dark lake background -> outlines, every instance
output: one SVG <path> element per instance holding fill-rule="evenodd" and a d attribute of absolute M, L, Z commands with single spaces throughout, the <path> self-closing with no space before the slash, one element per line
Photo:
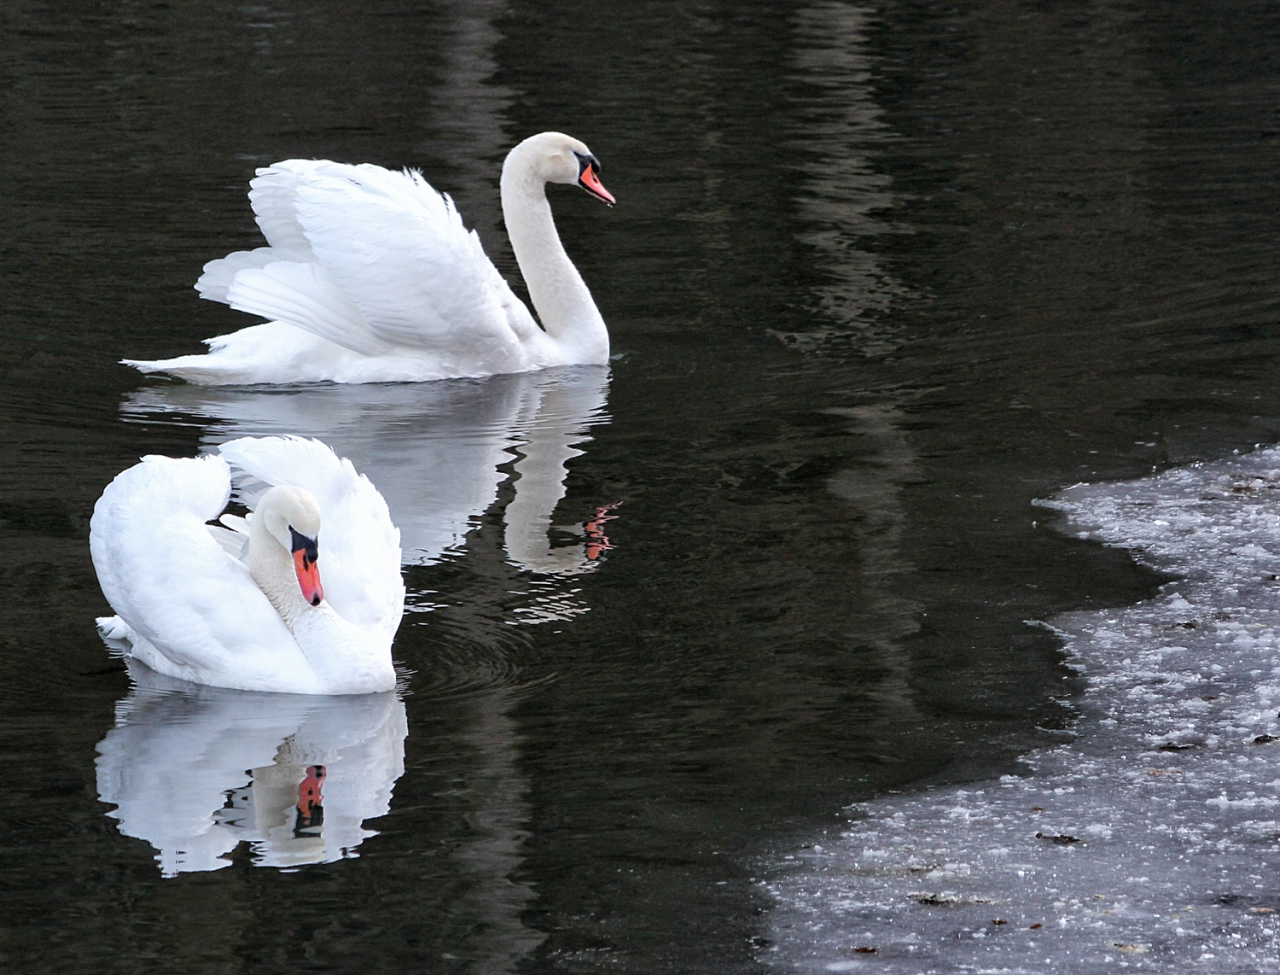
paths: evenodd
<path fill-rule="evenodd" d="M 1159 582 L 1120 553 L 1059 536 L 1030 502 L 1074 481 L 1122 478 L 1280 440 L 1280 117 L 1280 7 L 1260 2 L 1017 3 L 501 2 L 8 2 L 0 12 L 3 207 L 0 211 L 0 643 L 0 967 L 15 972 L 752 972 L 768 967 L 767 901 L 756 883 L 770 850 L 879 792 L 1017 771 L 1017 757 L 1070 725 L 1074 682 L 1049 631 L 1026 624 L 1068 609 L 1133 602 Z M 506 148 L 542 129 L 565 130 L 591 145 L 617 208 L 553 187 L 556 221 L 612 332 L 615 356 L 605 406 L 570 466 L 555 524 L 575 526 L 615 502 L 607 559 L 572 580 L 573 612 L 529 626 L 530 589 L 570 587 L 513 563 L 502 545 L 513 475 L 448 556 L 405 569 L 412 598 L 436 608 L 406 616 L 395 650 L 407 670 L 405 771 L 357 858 L 285 872 L 255 865 L 243 846 L 224 870 L 162 878 L 147 842 L 122 835 L 97 789 L 94 757 L 131 685 L 108 657 L 92 621 L 107 610 L 88 559 L 88 516 L 105 483 L 144 453 L 192 454 L 222 427 L 197 410 L 140 416 L 121 407 L 138 391 L 165 385 L 114 363 L 199 351 L 199 340 L 250 322 L 191 290 L 203 262 L 259 243 L 245 193 L 255 167 L 293 156 L 418 167 L 456 202 L 509 279 L 518 275 L 502 232 L 496 185 Z M 458 411 L 506 387 L 459 383 Z"/>

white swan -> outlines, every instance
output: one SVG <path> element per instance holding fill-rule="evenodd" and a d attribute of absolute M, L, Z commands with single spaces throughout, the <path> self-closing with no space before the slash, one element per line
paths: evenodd
<path fill-rule="evenodd" d="M 400 571 L 399 531 L 392 525 L 385 502 L 372 484 L 318 440 L 273 437 L 240 439 L 220 445 L 218 455 L 176 459 L 152 455 L 117 476 L 96 503 L 91 523 L 90 549 L 102 591 L 118 616 L 97 621 L 107 641 L 163 675 L 198 683 L 244 690 L 321 694 L 358 694 L 392 689 L 397 681 L 389 649 L 403 613 L 405 590 Z M 222 513 L 234 490 L 251 512 L 248 519 Z M 225 528 L 206 524 L 220 515 Z"/>
<path fill-rule="evenodd" d="M 164 360 L 121 360 L 145 373 L 165 372 L 199 384 L 410 382 L 528 371 L 568 364 L 607 364 L 609 353 L 608 330 L 584 282 L 560 242 L 545 193 L 546 182 L 575 183 L 611 206 L 616 201 L 599 181 L 599 162 L 583 142 L 549 131 L 526 139 L 508 153 L 501 174 L 501 197 L 507 230 L 542 328 L 484 255 L 477 233 L 466 231 L 453 204 L 413 171 L 392 172 L 370 164 L 355 166 L 325 161 L 289 160 L 258 170 L 249 197 L 268 246 L 207 263 L 196 287 L 202 296 L 272 320 L 209 340 L 210 352 Z"/>

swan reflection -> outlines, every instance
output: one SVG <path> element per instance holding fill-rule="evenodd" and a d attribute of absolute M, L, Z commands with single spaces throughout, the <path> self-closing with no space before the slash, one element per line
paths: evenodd
<path fill-rule="evenodd" d="M 432 564 L 461 551 L 466 535 L 498 497 L 499 487 L 511 476 L 515 495 L 505 508 L 505 547 L 510 560 L 527 571 L 568 576 L 591 570 L 609 542 L 593 535 L 591 525 L 576 530 L 583 540 L 573 545 L 552 545 L 552 514 L 565 493 L 566 462 L 579 455 L 592 427 L 606 422 L 607 368 L 572 367 L 544 372 L 435 383 L 242 389 L 190 386 L 154 387 L 132 393 L 121 406 L 126 418 L 139 422 L 190 422 L 205 427 L 204 442 L 210 446 L 236 437 L 295 434 L 322 439 L 369 477 L 386 499 L 394 522 L 399 526 L 405 564 Z M 597 531 L 608 513 L 601 511 L 591 521 Z"/>
<path fill-rule="evenodd" d="M 110 813 L 125 835 L 145 840 L 158 851 L 156 859 L 164 876 L 229 867 L 229 855 L 242 842 L 249 842 L 256 865 L 279 867 L 328 862 L 356 855 L 355 848 L 377 832 L 364 827 L 365 821 L 388 814 L 393 786 L 404 772 L 405 708 L 394 693 L 339 697 L 253 693 L 192 684 L 163 677 L 135 664 L 129 669 L 136 686 L 117 706 L 116 724 L 98 746 L 97 787 L 101 800 L 118 807 Z"/>

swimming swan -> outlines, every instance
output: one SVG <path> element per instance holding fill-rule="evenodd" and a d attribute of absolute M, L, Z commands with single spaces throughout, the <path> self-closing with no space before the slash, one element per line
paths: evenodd
<path fill-rule="evenodd" d="M 544 132 L 522 141 L 506 156 L 500 182 L 503 219 L 542 328 L 484 255 L 477 233 L 466 231 L 451 199 L 436 192 L 417 171 L 392 172 L 371 164 L 349 165 L 322 160 L 288 160 L 258 170 L 249 195 L 259 226 L 270 245 L 210 262 L 195 287 L 201 296 L 271 320 L 206 341 L 210 352 L 164 360 L 121 360 L 145 373 L 164 372 L 200 384 L 423 381 L 528 371 L 569 364 L 607 364 L 609 333 L 586 285 L 561 244 L 544 191 L 548 182 L 577 184 L 610 206 L 616 201 L 599 181 L 599 162 L 584 143 L 560 133 Z"/>
<path fill-rule="evenodd" d="M 273 437 L 240 439 L 220 445 L 216 455 L 178 459 L 152 455 L 116 476 L 95 505 L 90 527 L 91 555 L 103 593 L 118 616 L 97 620 L 106 641 L 161 674 L 197 683 L 244 690 L 320 694 L 357 694 L 394 689 L 396 681 L 390 646 L 403 614 L 405 590 L 400 571 L 399 531 L 392 525 L 384 500 L 372 484 L 318 440 Z M 233 493 L 251 510 L 247 518 L 222 513 Z M 219 516 L 223 527 L 206 524 Z"/>

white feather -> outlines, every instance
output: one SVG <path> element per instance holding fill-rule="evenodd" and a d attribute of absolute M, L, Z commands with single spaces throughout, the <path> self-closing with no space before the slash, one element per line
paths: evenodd
<path fill-rule="evenodd" d="M 359 308 L 320 264 L 276 261 L 259 268 L 248 268 L 237 272 L 227 290 L 226 301 L 231 307 L 296 326 L 363 355 L 381 355 L 390 351 L 389 345 L 374 336 Z"/>
<path fill-rule="evenodd" d="M 211 261 L 204 266 L 202 275 L 197 281 L 195 287 L 201 297 L 229 304 L 228 291 L 237 274 L 242 270 L 262 268 L 269 264 L 282 261 L 306 262 L 315 260 L 308 245 L 304 250 L 293 250 L 282 248 L 263 247 L 248 251 L 233 252 L 224 258 Z"/>
<path fill-rule="evenodd" d="M 221 548 L 238 561 L 247 563 L 247 553 L 248 539 L 245 535 L 214 525 L 206 525 L 207 530 Z"/>
<path fill-rule="evenodd" d="M 400 572 L 401 554 L 399 530 L 392 524 L 386 502 L 366 476 L 357 473 L 349 460 L 338 458 L 330 448 L 318 440 L 295 437 L 240 438 L 218 446 L 220 456 L 231 465 L 235 496 L 252 509 L 263 491 L 278 484 L 304 487 L 316 497 L 322 512 L 321 560 L 326 599 L 342 617 L 360 627 L 378 626 L 393 636 L 403 613 L 405 590 Z"/>
<path fill-rule="evenodd" d="M 103 592 L 119 618 L 99 620 L 105 638 L 129 643 L 129 654 L 160 673 L 194 682 L 241 689 L 306 693 L 348 693 L 387 689 L 395 683 L 388 650 L 403 611 L 404 587 L 400 572 L 399 532 L 392 524 L 384 501 L 369 481 L 317 440 L 268 438 L 223 443 L 221 455 L 182 460 L 150 455 L 115 478 L 94 507 L 89 546 Z M 371 646 L 383 648 L 387 657 L 371 687 L 352 687 L 325 675 L 335 672 L 334 663 L 310 660 L 242 562 L 248 521 L 223 514 L 234 483 L 250 486 L 236 491 L 251 508 L 256 499 L 253 487 L 289 484 L 310 489 L 320 503 L 322 568 L 328 605 L 353 628 L 370 633 Z M 220 516 L 227 529 L 207 524 Z"/>

